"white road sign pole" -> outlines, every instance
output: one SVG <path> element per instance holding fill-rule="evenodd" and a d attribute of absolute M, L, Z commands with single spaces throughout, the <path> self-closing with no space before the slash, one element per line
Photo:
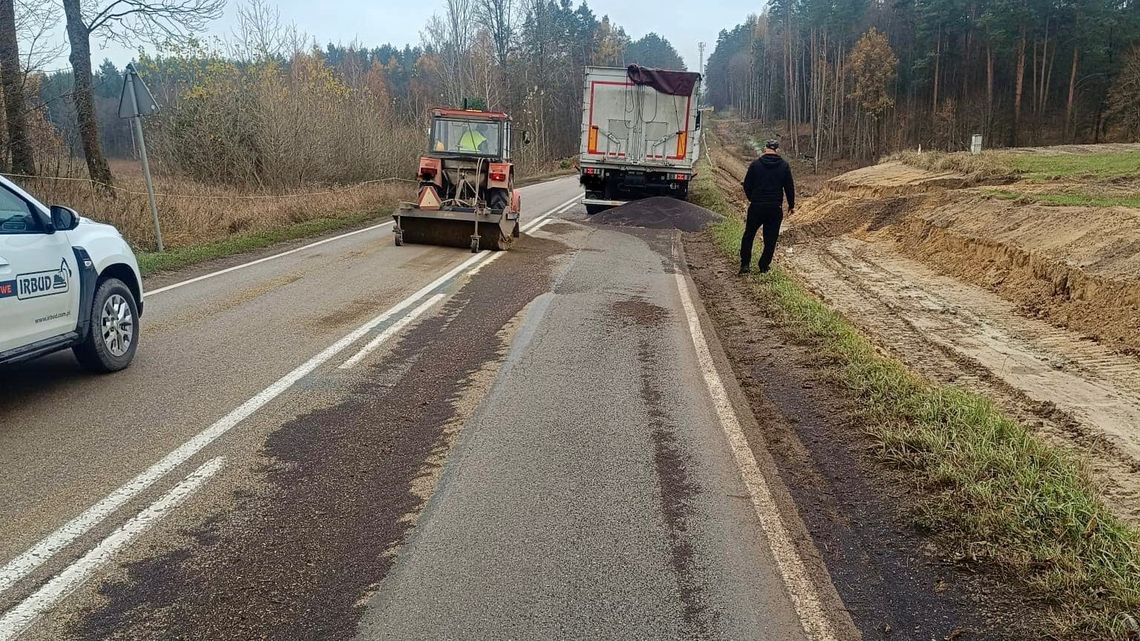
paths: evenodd
<path fill-rule="evenodd" d="M 164 252 L 164 246 L 156 201 L 143 133 L 142 120 L 138 90 L 139 80 L 132 64 L 128 64 L 124 80 L 129 84 L 124 91 L 130 102 L 133 124 L 138 145 L 138 149 L 144 174 L 149 203 L 155 229 L 158 252 Z"/>

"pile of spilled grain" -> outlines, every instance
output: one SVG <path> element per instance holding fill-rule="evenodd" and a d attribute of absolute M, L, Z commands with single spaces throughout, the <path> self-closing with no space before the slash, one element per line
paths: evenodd
<path fill-rule="evenodd" d="M 667 197 L 655 197 L 632 202 L 596 214 L 591 218 L 592 222 L 605 225 L 626 226 L 660 229 L 676 229 L 687 232 L 698 232 L 720 219 L 719 215 L 704 208 L 678 199 Z"/>

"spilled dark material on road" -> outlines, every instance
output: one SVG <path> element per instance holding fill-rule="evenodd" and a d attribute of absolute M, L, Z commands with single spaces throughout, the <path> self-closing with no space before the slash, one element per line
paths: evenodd
<path fill-rule="evenodd" d="M 750 443 L 765 443 L 848 611 L 865 640 L 902 639 L 1009 641 L 1040 638 L 1033 630 L 1035 609 L 988 578 L 971 573 L 944 557 L 936 543 L 910 527 L 907 514 L 916 501 L 905 481 L 871 456 L 872 444 L 852 402 L 825 380 L 828 366 L 810 346 L 801 344 L 775 320 L 767 316 L 746 281 L 737 277 L 731 259 L 723 255 L 710 238 L 696 234 L 684 237 L 690 271 L 757 420 L 760 434 L 749 434 Z"/>
<path fill-rule="evenodd" d="M 465 379 L 499 355 L 496 335 L 530 300 L 550 288 L 549 258 L 564 249 L 560 244 L 530 237 L 502 259 L 484 268 L 449 301 L 445 310 L 420 323 L 405 336 L 343 403 L 297 417 L 271 434 L 264 451 L 272 463 L 264 471 L 266 491 L 233 497 L 237 508 L 192 535 L 194 546 L 128 565 L 126 580 L 105 584 L 100 591 L 109 602 L 77 623 L 72 632 L 80 639 L 173 639 L 198 641 L 248 639 L 326 640 L 352 637 L 368 596 L 396 562 L 392 552 L 411 531 L 411 519 L 424 505 L 411 486 L 441 440 Z"/>
<path fill-rule="evenodd" d="M 702 599 L 703 587 L 698 579 L 693 542 L 688 531 L 693 510 L 690 504 L 700 490 L 688 474 L 686 457 L 677 443 L 676 425 L 671 424 L 665 401 L 651 374 L 666 368 L 651 336 L 659 325 L 670 317 L 668 310 L 643 300 L 633 299 L 615 302 L 611 308 L 626 330 L 632 330 L 639 342 L 638 354 L 641 376 L 640 394 L 648 413 L 650 434 L 654 449 L 654 464 L 660 488 L 661 513 L 669 533 L 670 563 L 676 579 L 682 607 L 684 639 L 707 639 L 715 637 L 716 615 L 707 608 Z"/>
<path fill-rule="evenodd" d="M 639 227 L 655 229 L 674 229 L 686 232 L 698 232 L 720 219 L 719 215 L 705 208 L 672 197 L 653 197 L 624 204 L 597 214 L 590 219 L 593 223 L 606 225 Z"/>

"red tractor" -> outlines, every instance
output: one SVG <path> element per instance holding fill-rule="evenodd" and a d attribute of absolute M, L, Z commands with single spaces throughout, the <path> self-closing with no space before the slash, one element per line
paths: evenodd
<path fill-rule="evenodd" d="M 395 222 L 395 245 L 410 243 L 468 247 L 474 252 L 484 249 L 496 250 L 507 249 L 514 238 L 519 238 L 520 195 L 514 190 L 514 168 L 510 160 L 512 121 L 506 113 L 466 109 L 433 109 L 428 153 L 420 158 L 417 176 L 420 182 L 417 201 L 413 203 L 402 203 L 393 215 Z"/>

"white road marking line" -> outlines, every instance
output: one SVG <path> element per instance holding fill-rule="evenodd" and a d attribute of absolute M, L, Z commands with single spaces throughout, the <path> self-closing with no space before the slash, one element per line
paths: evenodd
<path fill-rule="evenodd" d="M 493 252 L 493 255 L 485 261 L 477 265 L 469 272 L 468 276 L 473 276 L 479 273 L 487 266 L 492 263 L 500 257 L 507 253 L 503 251 Z"/>
<path fill-rule="evenodd" d="M 549 210 L 544 214 L 535 218 L 526 225 L 521 227 L 521 232 L 528 232 L 534 229 L 544 221 L 551 217 L 552 215 L 564 213 L 574 206 L 582 198 L 581 194 L 576 196 L 556 207 Z"/>
<path fill-rule="evenodd" d="M 349 369 L 353 367 L 366 357 L 382 344 L 397 334 L 445 297 L 447 296 L 441 293 L 432 297 L 418 307 L 407 314 L 387 328 L 355 354 L 338 367 L 340 369 Z M 488 260 L 476 267 L 471 273 L 473 274 L 490 260 Z"/>
<path fill-rule="evenodd" d="M 677 285 L 700 368 L 725 434 L 778 568 L 805 633 L 812 641 L 835 641 L 836 637 L 829 619 L 823 610 L 817 590 L 808 573 L 745 436 L 712 357 L 691 298 L 685 275 L 679 271 L 676 275 Z"/>
<path fill-rule="evenodd" d="M 253 266 L 274 260 L 329 243 L 359 234 L 379 229 L 383 227 L 393 225 L 394 221 L 387 222 L 356 230 L 318 241 L 290 250 L 193 278 L 149 291 L 144 292 L 143 298 L 159 294 L 188 285 Z M 577 195 L 571 202 L 577 199 L 581 197 Z"/>
<path fill-rule="evenodd" d="M 38 618 L 90 577 L 93 572 L 106 563 L 118 552 L 190 496 L 223 467 L 225 461 L 224 457 L 217 457 L 204 464 L 155 502 L 115 530 L 96 546 L 6 613 L 0 620 L 0 641 L 8 641 L 21 633 Z"/>
<path fill-rule="evenodd" d="M 284 257 L 319 246 L 359 234 L 379 229 L 383 227 L 393 225 L 395 221 L 389 221 L 318 241 L 290 250 L 231 267 L 152 290 L 144 292 L 144 299 L 162 293 L 188 285 Z"/>
<path fill-rule="evenodd" d="M 150 486 L 285 391 L 302 378 L 369 333 L 376 327 L 408 308 L 467 269 L 485 259 L 492 259 L 503 252 L 482 252 L 472 256 L 445 274 L 380 315 L 369 321 L 289 373 L 168 454 L 162 459 L 47 536 L 0 568 L 0 593 L 4 592 L 64 548 L 83 535 L 127 502 L 147 490 Z M 528 227 L 546 218 L 557 209 L 581 197 L 576 197 L 550 210 L 530 223 Z"/>
<path fill-rule="evenodd" d="M 529 232 L 532 233 L 540 230 L 548 224 L 555 221 L 551 218 L 546 219 L 540 222 L 540 223 L 529 229 Z"/>

